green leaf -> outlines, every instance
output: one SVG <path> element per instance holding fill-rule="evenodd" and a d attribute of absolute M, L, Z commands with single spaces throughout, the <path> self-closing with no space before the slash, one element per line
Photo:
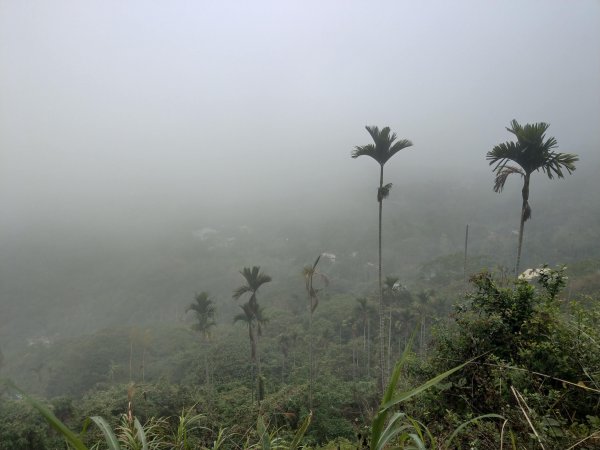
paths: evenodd
<path fill-rule="evenodd" d="M 140 441 L 142 445 L 142 450 L 149 450 L 146 437 L 145 432 L 142 426 L 137 418 L 135 418 L 134 421 L 134 426 L 137 432 L 137 436 Z"/>
<path fill-rule="evenodd" d="M 7 380 L 6 384 L 13 389 L 19 392 L 27 402 L 39 412 L 49 424 L 53 428 L 63 435 L 69 444 L 73 446 L 77 450 L 88 450 L 87 448 L 74 432 L 67 428 L 62 421 L 59 420 L 48 408 L 38 401 L 28 395 L 9 380 Z"/>
<path fill-rule="evenodd" d="M 312 419 L 312 410 L 306 417 L 302 424 L 298 429 L 289 447 L 290 450 L 296 450 L 300 444 L 300 440 L 301 441 Z"/>
<path fill-rule="evenodd" d="M 468 364 L 478 358 L 477 357 L 451 369 L 429 380 L 425 383 L 409 391 L 404 392 L 396 396 L 392 399 L 382 405 L 381 409 L 384 410 L 396 405 L 413 397 L 428 389 L 454 373 L 460 370 Z"/>
<path fill-rule="evenodd" d="M 120 445 L 110 426 L 106 421 L 106 420 L 99 416 L 92 416 L 91 419 L 101 430 L 105 438 L 105 440 L 110 450 L 121 450 Z"/>
<path fill-rule="evenodd" d="M 466 427 L 472 423 L 482 419 L 489 418 L 495 418 L 505 420 L 503 416 L 496 414 L 486 414 L 474 418 L 467 421 L 458 426 L 446 441 L 446 447 L 451 448 L 450 444 L 457 435 Z"/>
<path fill-rule="evenodd" d="M 259 416 L 257 422 L 257 431 L 259 435 L 262 445 L 262 450 L 270 450 L 271 448 L 271 444 L 270 437 L 265 424 L 263 418 Z"/>
<path fill-rule="evenodd" d="M 399 361 L 397 362 L 383 397 L 380 409 L 373 421 L 371 428 L 371 443 L 374 449 L 382 448 L 380 443 L 384 429 L 385 423 L 388 413 L 387 408 L 383 408 L 385 404 L 391 401 L 404 364 L 407 359 L 415 337 L 417 328 L 415 327 Z"/>

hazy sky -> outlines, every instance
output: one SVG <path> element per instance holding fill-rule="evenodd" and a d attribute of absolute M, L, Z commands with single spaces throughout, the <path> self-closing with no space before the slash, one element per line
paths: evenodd
<path fill-rule="evenodd" d="M 396 183 L 411 176 L 431 177 L 431 169 L 462 171 L 465 178 L 490 170 L 483 156 L 493 145 L 511 138 L 504 128 L 513 117 L 522 122 L 547 121 L 562 150 L 593 156 L 600 145 L 600 1 L 270 1 L 38 1 L 0 0 L 0 222 L 9 228 L 50 217 L 131 217 L 152 212 L 169 215 L 184 209 L 201 209 L 219 203 L 227 207 L 259 204 L 262 198 L 274 205 L 324 193 L 341 201 L 347 188 L 374 189 L 378 172 L 374 162 L 365 158 L 354 161 L 349 157 L 352 146 L 369 143 L 365 124 L 388 125 L 402 137 L 413 140 L 415 146 L 396 156 L 387 167 L 388 180 Z"/>

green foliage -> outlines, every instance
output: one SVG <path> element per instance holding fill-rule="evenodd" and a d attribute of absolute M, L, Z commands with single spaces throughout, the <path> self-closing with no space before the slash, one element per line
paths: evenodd
<path fill-rule="evenodd" d="M 489 414 L 476 417 L 463 423 L 454 430 L 447 439 L 438 443 L 436 439 L 426 425 L 408 416 L 403 412 L 394 411 L 396 406 L 425 391 L 437 385 L 446 378 L 459 371 L 472 361 L 468 361 L 434 377 L 417 387 L 398 394 L 395 392 L 403 367 L 407 360 L 414 337 L 414 332 L 402 356 L 396 365 L 389 383 L 382 399 L 379 410 L 374 419 L 371 428 L 371 438 L 370 449 L 375 450 L 382 450 L 392 445 L 396 448 L 436 449 L 441 448 L 451 450 L 453 441 L 462 430 L 471 423 L 486 418 L 496 418 L 503 419 L 503 417 L 496 414 Z"/>
<path fill-rule="evenodd" d="M 69 429 L 62 421 L 58 419 L 48 407 L 34 398 L 29 396 L 18 388 L 11 382 L 7 382 L 7 385 L 12 389 L 18 392 L 27 402 L 41 414 L 51 427 L 64 436 L 68 443 L 73 446 L 77 450 L 87 450 L 85 446 L 78 436 Z"/>
<path fill-rule="evenodd" d="M 37 410 L 23 400 L 14 395 L 9 399 L 5 393 L 0 401 L 0 450 L 26 450 L 37 449 L 41 450 L 59 448 L 63 445 L 64 439 L 53 431 L 49 424 Z"/>
<path fill-rule="evenodd" d="M 543 266 L 530 281 L 524 279 L 516 280 L 512 286 L 501 287 L 488 272 L 475 275 L 471 280 L 476 290 L 469 295 L 469 302 L 456 308 L 455 325 L 437 332 L 431 371 L 438 372 L 449 366 L 453 361 L 468 359 L 483 351 L 487 353 L 481 360 L 467 366 L 461 375 L 452 377 L 444 390 L 431 399 L 432 410 L 443 416 L 446 410 L 452 410 L 464 417 L 472 411 L 487 413 L 499 412 L 510 419 L 511 428 L 521 436 L 531 432 L 530 427 L 524 424 L 520 406 L 515 401 L 511 386 L 521 393 L 533 420 L 542 431 L 541 439 L 553 448 L 567 448 L 580 435 L 565 431 L 586 423 L 586 416 L 596 416 L 600 392 L 597 376 L 600 371 L 600 336 L 597 327 L 591 329 L 590 324 L 598 315 L 598 310 L 584 310 L 576 304 L 566 302 L 560 299 L 560 291 L 566 281 L 563 267 L 556 270 Z M 563 431 L 558 433 L 557 426 Z"/>

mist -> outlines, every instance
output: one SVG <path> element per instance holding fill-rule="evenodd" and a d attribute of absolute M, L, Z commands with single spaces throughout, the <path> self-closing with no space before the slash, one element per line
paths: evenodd
<path fill-rule="evenodd" d="M 195 292 L 208 291 L 215 295 L 220 319 L 229 324 L 240 308 L 230 298 L 243 266 L 260 265 L 274 277 L 264 302 L 274 311 L 287 315 L 303 291 L 302 268 L 324 252 L 337 256 L 321 263 L 331 279 L 328 296 L 371 296 L 376 286 L 378 165 L 371 158 L 350 158 L 354 147 L 372 142 L 365 125 L 387 126 L 414 145 L 399 152 L 385 167 L 384 180 L 394 185 L 383 209 L 384 271 L 415 291 L 431 286 L 440 261 L 463 252 L 465 228 L 469 224 L 473 272 L 488 267 L 510 267 L 514 262 L 522 185 L 515 175 L 500 194 L 493 192 L 493 173 L 484 155 L 496 145 L 514 138 L 506 129 L 513 118 L 522 123 L 548 122 L 560 151 L 579 155 L 575 174 L 556 181 L 534 172 L 531 188 L 532 220 L 527 223 L 524 265 L 576 263 L 600 258 L 598 175 L 600 164 L 600 4 L 596 1 L 413 2 L 307 1 L 209 2 L 77 1 L 0 2 L 0 347 L 15 362 L 33 339 L 49 336 L 51 341 L 87 335 L 106 329 L 164 323 L 189 326 L 185 312 Z M 30 388 L 44 393 L 32 380 Z"/>

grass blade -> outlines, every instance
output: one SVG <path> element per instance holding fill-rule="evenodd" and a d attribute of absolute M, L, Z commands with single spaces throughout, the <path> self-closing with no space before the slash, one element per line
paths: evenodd
<path fill-rule="evenodd" d="M 139 439 L 141 444 L 142 444 L 142 450 L 148 450 L 148 446 L 145 432 L 142 426 L 137 418 L 135 418 L 134 421 L 134 426 L 136 430 L 138 439 Z"/>
<path fill-rule="evenodd" d="M 485 414 L 471 419 L 463 423 L 458 427 L 454 431 L 450 436 L 446 442 L 446 447 L 451 449 L 450 445 L 454 438 L 467 426 L 481 419 L 490 418 L 495 418 L 505 420 L 503 416 L 496 414 Z"/>
<path fill-rule="evenodd" d="M 409 355 L 416 332 L 417 328 L 414 329 L 399 361 L 396 364 L 393 372 L 383 397 L 379 412 L 374 419 L 371 428 L 371 444 L 374 449 L 382 448 L 380 442 L 388 413 L 388 408 L 384 406 L 391 401 L 401 373 L 402 368 Z"/>
<path fill-rule="evenodd" d="M 437 384 L 447 377 L 460 370 L 468 364 L 478 358 L 477 357 L 451 369 L 441 374 L 440 374 L 414 389 L 404 392 L 398 395 L 381 406 L 381 409 L 384 410 L 388 409 L 419 394 L 424 391 Z"/>
<path fill-rule="evenodd" d="M 312 410 L 305 419 L 302 424 L 297 431 L 289 447 L 290 450 L 296 450 L 300 444 L 300 440 L 301 441 L 312 419 Z"/>
<path fill-rule="evenodd" d="M 121 450 L 120 445 L 110 426 L 106 421 L 106 420 L 99 416 L 92 416 L 91 419 L 100 429 L 104 435 L 107 445 L 108 443 L 109 450 Z"/>

